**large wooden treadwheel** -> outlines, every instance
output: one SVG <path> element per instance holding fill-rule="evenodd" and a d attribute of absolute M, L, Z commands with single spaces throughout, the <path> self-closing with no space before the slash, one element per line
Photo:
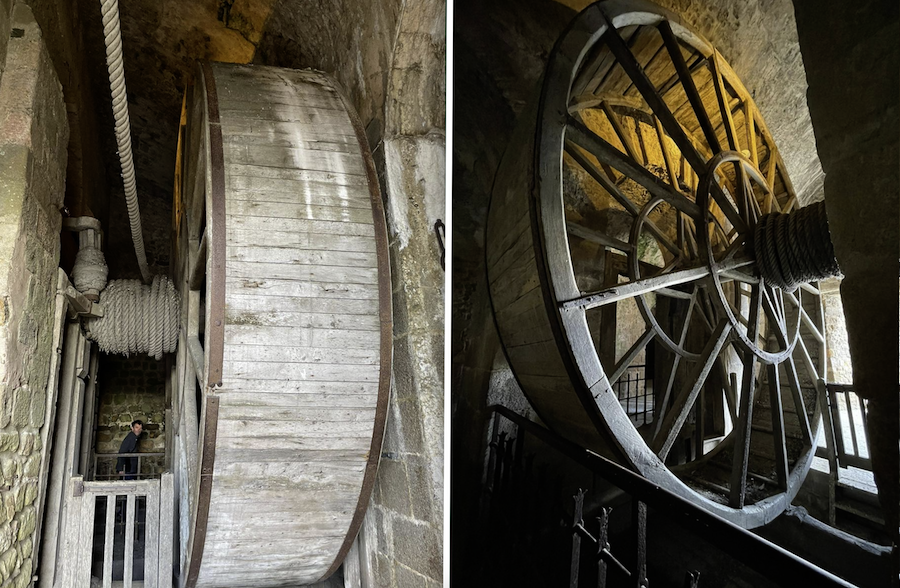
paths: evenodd
<path fill-rule="evenodd" d="M 320 72 L 224 64 L 203 64 L 185 98 L 176 170 L 175 227 L 176 280 L 184 303 L 178 354 L 176 480 L 180 514 L 181 585 L 186 588 L 307 585 L 329 576 L 341 564 L 359 530 L 374 483 L 386 417 L 391 368 L 391 295 L 386 226 L 375 168 L 361 123 L 334 83 Z"/>
<path fill-rule="evenodd" d="M 600 2 L 582 11 L 558 41 L 545 72 L 540 102 L 525 115 L 497 176 L 487 225 L 487 262 L 491 297 L 504 349 L 518 381 L 541 419 L 557 432 L 589 448 L 609 452 L 651 480 L 747 528 L 762 525 L 781 513 L 795 496 L 811 465 L 819 423 L 818 379 L 824 374 L 825 339 L 819 292 L 813 284 L 788 293 L 766 282 L 757 269 L 752 236 L 759 219 L 769 212 L 788 212 L 799 204 L 778 150 L 750 95 L 720 54 L 674 15 L 650 3 L 634 0 Z M 623 383 L 647 381 L 640 394 L 625 396 Z"/>

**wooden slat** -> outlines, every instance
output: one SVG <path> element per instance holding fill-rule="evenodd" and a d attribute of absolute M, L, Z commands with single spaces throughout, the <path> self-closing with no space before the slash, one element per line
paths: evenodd
<path fill-rule="evenodd" d="M 378 268 L 322 265 L 308 265 L 273 263 L 231 261 L 227 264 L 229 278 L 235 279 L 264 277 L 282 280 L 297 280 L 307 282 L 317 282 L 353 284 L 376 286 L 378 281 Z"/>
<path fill-rule="evenodd" d="M 226 287 L 230 296 L 270 295 L 274 297 L 294 297 L 320 299 L 330 295 L 335 299 L 362 300 L 377 300 L 378 292 L 372 285 L 335 282 L 307 282 L 296 280 L 249 278 L 226 278 Z"/>
<path fill-rule="evenodd" d="M 103 574 L 103 588 L 110 588 L 112 584 L 112 572 L 114 537 L 114 525 L 116 505 L 115 506 L 116 498 L 114 494 L 105 496 L 106 500 L 106 517 L 104 535 Z M 89 499 L 93 497 L 89 494 Z"/>
<path fill-rule="evenodd" d="M 163 473 L 160 479 L 159 509 L 158 576 L 158 588 L 172 588 L 173 582 L 173 562 L 175 535 L 174 503 L 176 498 L 174 488 L 174 475 L 170 473 Z"/>
<path fill-rule="evenodd" d="M 323 220 L 291 219 L 263 217 L 250 217 L 227 215 L 226 220 L 230 229 L 257 231 L 257 237 L 272 231 L 303 232 L 316 233 L 324 235 L 344 235 L 369 237 L 373 235 L 372 223 L 350 222 Z"/>
<path fill-rule="evenodd" d="M 123 574 L 123 584 L 124 588 L 131 588 L 133 576 L 134 552 L 134 540 L 136 516 L 136 502 L 134 494 L 129 493 L 126 498 L 125 529 L 124 569 Z M 115 497 L 111 496 L 112 499 L 115 503 Z M 152 545 L 146 544 L 152 549 Z M 150 551 L 145 548 L 145 552 Z"/>

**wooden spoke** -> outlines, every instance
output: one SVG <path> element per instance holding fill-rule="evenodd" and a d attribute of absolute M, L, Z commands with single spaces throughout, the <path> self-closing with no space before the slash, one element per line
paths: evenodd
<path fill-rule="evenodd" d="M 666 385 L 662 401 L 657 412 L 656 422 L 654 426 L 653 437 L 657 438 L 662 422 L 662 416 L 667 409 L 673 387 L 676 374 L 682 356 L 677 353 L 673 355 L 672 365 L 666 380 Z M 692 301 L 688 305 L 678 342 L 678 346 L 682 348 L 686 341 L 697 296 L 698 287 L 694 286 L 692 293 Z"/>
<path fill-rule="evenodd" d="M 819 331 L 817 326 L 800 303 L 800 302 L 792 293 L 784 292 L 785 298 L 794 306 L 799 310 L 801 319 L 804 325 L 810 332 L 819 344 L 825 344 L 825 339 L 823 333 Z"/>
<path fill-rule="evenodd" d="M 695 292 L 695 299 L 693 303 L 697 310 L 698 316 L 709 334 L 711 334 L 714 330 L 712 316 L 707 317 L 708 308 L 705 308 L 703 302 L 707 302 L 708 307 L 708 301 L 705 291 L 702 298 L 699 292 Z"/>
<path fill-rule="evenodd" d="M 813 441 L 809 421 L 803 396 L 793 357 L 788 357 L 784 364 L 786 374 L 789 386 L 791 391 L 795 409 L 798 417 L 803 438 L 804 444 L 811 445 Z"/>
<path fill-rule="evenodd" d="M 667 288 L 661 288 L 656 290 L 656 294 L 672 298 L 687 300 L 693 300 L 693 296 L 685 292 L 679 290 Z"/>
<path fill-rule="evenodd" d="M 744 234 L 749 233 L 749 228 L 739 212 L 725 194 L 718 184 L 714 183 L 710 186 L 710 192 L 715 202 L 719 207 L 735 229 L 740 233 Z M 713 217 L 716 222 L 719 220 Z"/>
<path fill-rule="evenodd" d="M 747 186 L 745 179 L 745 174 L 740 162 L 735 162 L 736 188 L 735 198 L 738 204 L 738 209 L 741 216 L 749 226 L 752 223 Z"/>
<path fill-rule="evenodd" d="M 736 318 L 746 329 L 749 325 L 748 320 L 741 313 L 739 309 L 734 306 L 731 302 L 728 302 L 729 306 Z"/>
<path fill-rule="evenodd" d="M 748 209 L 751 213 L 752 217 L 748 219 L 748 223 L 755 226 L 762 214 L 751 183 L 749 170 L 742 164 L 741 167 L 741 172 L 744 189 L 744 193 L 748 200 Z"/>
<path fill-rule="evenodd" d="M 723 362 L 720 357 L 718 364 L 724 390 L 724 394 L 732 423 L 737 422 L 737 405 L 736 407 L 737 396 L 735 391 L 736 385 L 735 374 L 727 371 Z"/>
<path fill-rule="evenodd" d="M 820 291 L 815 287 L 810 284 L 806 283 L 801 283 L 800 288 L 806 291 L 815 296 L 820 296 Z"/>
<path fill-rule="evenodd" d="M 705 107 L 694 82 L 692 74 L 685 61 L 679 44 L 668 21 L 665 20 L 658 26 L 667 50 L 676 70 L 677 76 L 688 98 L 709 146 L 713 153 L 721 152 L 721 148 Z"/>
<path fill-rule="evenodd" d="M 763 307 L 766 315 L 769 320 L 770 324 L 774 327 L 777 332 L 777 337 L 778 341 L 788 341 L 786 322 L 783 316 L 774 300 L 774 295 L 770 291 L 769 286 L 764 286 L 763 291 Z"/>
<path fill-rule="evenodd" d="M 774 195 L 775 189 L 775 179 L 777 158 L 778 152 L 774 145 L 769 144 L 769 157 L 766 175 L 767 184 Z"/>
<path fill-rule="evenodd" d="M 745 126 L 747 133 L 747 144 L 750 151 L 750 156 L 754 166 L 758 168 L 759 164 L 758 152 L 755 127 L 755 119 L 752 111 L 753 109 L 751 101 L 747 100 L 744 104 L 744 110 Z"/>
<path fill-rule="evenodd" d="M 799 349 L 803 362 L 812 381 L 817 381 L 819 378 L 819 374 L 810 356 L 805 343 L 802 337 L 797 339 L 797 344 L 795 347 L 795 352 Z"/>
<path fill-rule="evenodd" d="M 614 385 L 622 375 L 630 366 L 639 353 L 647 346 L 654 337 L 657 332 L 652 328 L 648 328 L 638 340 L 633 344 L 616 365 L 609 378 L 610 385 Z"/>
<path fill-rule="evenodd" d="M 576 95 L 570 102 L 568 110 L 570 115 L 586 109 L 598 107 L 604 102 L 609 106 L 619 106 L 636 110 L 643 110 L 643 103 L 639 98 L 627 96 L 622 96 L 607 92 L 599 94 L 584 94 Z"/>
<path fill-rule="evenodd" d="M 573 143 L 569 142 L 565 150 L 573 159 L 581 167 L 596 181 L 627 211 L 636 218 L 641 212 L 638 208 L 629 198 L 625 196 L 608 175 L 594 165 L 580 152 L 580 148 Z M 645 219 L 644 223 L 657 240 L 671 252 L 675 255 L 680 255 L 681 251 L 651 219 Z"/>
<path fill-rule="evenodd" d="M 653 116 L 654 125 L 659 143 L 669 176 L 669 182 L 673 189 L 677 191 L 680 191 L 677 174 L 670 154 L 665 144 L 665 135 L 658 117 Z"/>
<path fill-rule="evenodd" d="M 734 270 L 725 270 L 717 272 L 722 283 L 727 283 L 727 281 L 735 281 L 748 284 L 759 284 L 759 278 L 745 273 L 736 269 Z"/>
<path fill-rule="evenodd" d="M 612 179 L 603 171 L 599 169 L 583 155 L 577 146 L 572 141 L 567 142 L 565 150 L 572 158 L 582 168 L 598 183 L 630 214 L 635 217 L 640 213 L 639 208 L 628 198 L 624 195 Z"/>
<path fill-rule="evenodd" d="M 718 61 L 718 51 L 714 51 L 712 58 L 707 60 L 711 73 L 719 107 L 725 128 L 728 143 L 731 150 L 740 152 L 740 148 L 729 102 L 722 78 Z"/>
<path fill-rule="evenodd" d="M 653 443 L 652 448 L 661 460 L 665 460 L 685 422 L 721 350 L 731 333 L 731 325 L 725 320 L 719 322 L 712 336 L 701 354 L 701 359 L 695 366 L 675 400 L 674 410 L 667 412 L 658 434 Z"/>
<path fill-rule="evenodd" d="M 204 230 L 193 265 L 190 271 L 189 286 L 190 290 L 200 290 L 205 280 L 208 251 L 208 239 L 207 241 L 208 230 Z M 192 240 L 190 246 L 197 242 Z"/>
<path fill-rule="evenodd" d="M 770 409 L 774 450 L 776 479 L 780 488 L 786 489 L 789 469 L 788 464 L 785 434 L 784 416 L 781 396 L 778 364 L 768 364 L 767 371 Z"/>
<path fill-rule="evenodd" d="M 699 207 L 682 194 L 675 191 L 668 185 L 650 172 L 634 159 L 627 157 L 620 151 L 598 136 L 576 119 L 568 117 L 567 138 L 594 155 L 599 160 L 607 163 L 637 182 L 649 191 L 652 195 L 663 199 L 675 207 L 693 218 L 699 218 L 700 212 Z"/>
<path fill-rule="evenodd" d="M 652 111 L 658 116 L 663 126 L 696 172 L 701 174 L 705 167 L 705 161 L 671 111 L 631 51 L 610 21 L 604 16 L 608 29 L 606 36 L 607 44 L 619 63 Z"/>
<path fill-rule="evenodd" d="M 734 449 L 734 458 L 732 466 L 729 503 L 734 508 L 743 508 L 746 492 L 747 473 L 749 462 L 750 438 L 752 418 L 756 360 L 755 354 L 748 350 L 743 353 L 743 362 L 744 366 L 741 391 L 740 406 L 737 419 L 734 423 L 735 444 Z M 764 285 L 760 284 L 753 287 L 751 291 L 748 337 L 751 341 L 755 341 L 757 336 L 759 314 L 761 309 L 761 291 Z"/>
<path fill-rule="evenodd" d="M 639 157 L 634 147 L 630 138 L 623 127 L 617 115 L 611 109 L 607 102 L 603 101 L 600 105 L 602 110 L 606 115 L 617 136 L 622 144 L 626 152 L 632 159 L 645 165 L 647 163 L 644 157 Z"/>
<path fill-rule="evenodd" d="M 566 221 L 567 232 L 570 234 L 606 247 L 628 253 L 635 248 L 630 244 L 595 230 L 587 228 L 572 221 Z"/>
<path fill-rule="evenodd" d="M 662 288 L 681 284 L 701 279 L 709 275 L 709 270 L 705 265 L 686 269 L 641 279 L 618 285 L 571 300 L 563 302 L 561 306 L 563 310 L 588 309 L 598 307 L 642 294 L 653 292 Z"/>

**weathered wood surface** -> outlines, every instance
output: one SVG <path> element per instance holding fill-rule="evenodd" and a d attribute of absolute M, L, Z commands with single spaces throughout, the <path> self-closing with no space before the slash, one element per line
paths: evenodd
<path fill-rule="evenodd" d="M 225 260 L 224 361 L 221 387 L 204 389 L 204 397 L 218 397 L 214 466 L 202 553 L 191 552 L 190 558 L 201 558 L 196 587 L 307 585 L 322 579 L 346 553 L 362 519 L 356 512 L 367 503 L 380 446 L 372 441 L 381 437 L 388 391 L 383 344 L 390 331 L 389 273 L 377 243 L 386 241 L 381 207 L 374 208 L 367 159 L 345 104 L 327 77 L 314 72 L 216 64 L 212 66 L 218 99 L 224 161 L 225 211 Z M 191 512 L 179 515 L 197 517 L 197 502 L 205 499 L 195 494 Z M 209 164 L 188 163 L 188 169 L 209 170 Z M 183 395 L 195 394 L 186 377 Z M 202 349 L 209 355 L 209 329 Z M 210 241 L 209 255 L 214 256 L 216 244 Z M 197 477 L 188 491 L 196 493 Z M 182 576 L 191 563 L 184 561 Z"/>
<path fill-rule="evenodd" d="M 489 212 L 486 248 L 486 257 L 492 305 L 508 360 L 527 397 L 544 422 L 565 423 L 565 435 L 586 447 L 601 451 L 605 445 L 597 428 L 590 418 L 590 408 L 585 406 L 574 385 L 564 361 L 563 350 L 554 336 L 540 284 L 538 261 L 535 256 L 541 245 L 533 242 L 532 217 L 528 210 L 532 187 L 532 168 L 533 128 L 526 129 L 527 125 L 519 125 L 519 137 L 514 137 L 510 144 L 523 146 L 515 159 L 506 158 L 498 172 Z"/>
<path fill-rule="evenodd" d="M 488 281 L 498 329 L 512 370 L 539 417 L 559 433 L 584 446 L 618 449 L 622 460 L 656 482 L 747 528 L 766 523 L 790 502 L 809 466 L 818 415 L 813 388 L 824 367 L 818 298 L 804 296 L 802 339 L 793 353 L 794 368 L 779 367 L 769 374 L 776 384 L 759 383 L 755 399 L 745 398 L 745 415 L 752 407 L 743 469 L 738 473 L 773 486 L 766 494 L 756 493 L 743 510 L 729 509 L 688 488 L 649 446 L 624 413 L 610 383 L 653 333 L 647 331 L 621 360 L 616 352 L 616 301 L 625 302 L 644 291 L 684 298 L 692 296 L 672 289 L 677 283 L 702 282 L 709 269 L 687 263 L 673 270 L 618 286 L 618 271 L 597 286 L 597 276 L 586 276 L 585 251 L 636 250 L 618 233 L 598 233 L 589 223 L 610 226 L 626 215 L 636 218 L 651 195 L 661 198 L 692 221 L 691 227 L 663 222 L 664 205 L 645 218 L 644 232 L 652 233 L 667 261 L 671 253 L 681 258 L 684 239 L 690 257 L 697 258 L 698 186 L 709 159 L 725 148 L 745 152 L 757 184 L 740 184 L 726 196 L 718 184 L 712 186 L 713 209 L 720 223 L 744 233 L 762 211 L 790 209 L 795 203 L 794 193 L 778 151 L 747 90 L 715 49 L 668 12 L 639 1 L 631 3 L 598 3 L 580 13 L 571 33 L 559 40 L 545 72 L 539 112 L 524 112 L 495 181 L 486 238 Z M 696 392 L 689 386 L 669 423 L 667 449 L 677 439 L 692 436 L 700 448 L 710 429 L 723 430 L 726 409 L 735 421 L 736 386 L 714 368 L 718 350 L 706 363 Z M 685 422 L 694 401 L 708 414 L 714 404 L 722 414 L 705 416 L 687 426 Z M 671 375 L 691 379 L 697 359 L 687 359 Z M 734 434 L 710 454 L 716 460 L 732 454 Z M 730 461 L 724 475 L 706 481 L 728 492 Z M 600 326 L 584 310 L 607 303 Z M 698 471 L 710 461 L 699 449 Z M 591 184 L 581 192 L 571 183 L 583 180 Z M 722 353 L 731 353 L 731 340 L 721 342 Z M 751 207 L 746 190 L 757 190 Z M 586 242 L 601 246 L 575 251 Z M 702 317 L 711 333 L 716 322 Z M 727 368 L 742 373 L 739 365 Z"/>

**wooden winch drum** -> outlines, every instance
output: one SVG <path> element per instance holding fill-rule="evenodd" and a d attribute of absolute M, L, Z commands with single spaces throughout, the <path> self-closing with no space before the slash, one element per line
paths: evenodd
<path fill-rule="evenodd" d="M 748 91 L 713 46 L 670 12 L 643 0 L 612 0 L 593 4 L 579 14 L 556 43 L 543 78 L 539 96 L 522 115 L 495 179 L 486 231 L 486 262 L 491 302 L 506 357 L 519 384 L 540 419 L 555 432 L 591 450 L 611 456 L 648 479 L 747 529 L 768 523 L 791 503 L 812 464 L 820 416 L 820 392 L 826 364 L 824 318 L 818 288 L 810 284 L 791 294 L 769 285 L 757 272 L 748 237 L 762 214 L 788 211 L 799 204 L 776 145 Z M 654 365 L 646 367 L 646 379 L 656 379 L 649 416 L 638 422 L 637 409 L 616 393 L 636 357 L 652 355 Z M 689 422 L 699 441 L 681 464 L 669 459 Z M 723 427 L 718 439 L 704 434 L 704 423 Z M 720 408 L 707 423 L 707 406 Z"/>
<path fill-rule="evenodd" d="M 293 586 L 311 584 L 329 576 L 340 566 L 360 528 L 374 483 L 386 417 L 391 371 L 391 290 L 386 225 L 377 176 L 362 125 L 334 81 L 322 72 L 215 63 L 201 65 L 185 96 L 176 169 L 175 224 L 176 279 L 184 302 L 181 340 L 177 357 L 180 390 L 175 461 L 179 483 L 181 578 L 187 587 Z"/>

